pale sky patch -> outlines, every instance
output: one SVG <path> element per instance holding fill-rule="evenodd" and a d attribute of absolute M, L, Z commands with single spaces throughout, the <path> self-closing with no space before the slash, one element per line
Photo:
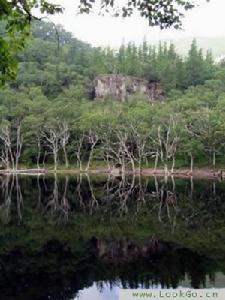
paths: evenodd
<path fill-rule="evenodd" d="M 138 16 L 135 16 L 127 19 L 115 18 L 108 16 L 99 16 L 95 13 L 88 15 L 77 15 L 77 11 L 76 9 L 78 2 L 77 0 L 52 0 L 51 2 L 61 4 L 65 9 L 64 13 L 50 18 L 56 23 L 63 25 L 66 30 L 72 32 L 74 36 L 79 39 L 90 43 L 95 46 L 104 46 L 119 47 L 122 42 L 134 42 L 138 44 L 142 42 L 145 37 L 148 42 L 169 39 L 178 39 L 188 37 L 214 37 L 225 36 L 225 20 L 224 16 L 225 8 L 225 0 L 211 0 L 210 4 L 203 0 L 195 0 L 200 5 L 187 13 L 183 21 L 183 26 L 184 30 L 180 31 L 170 29 L 162 31 L 158 29 L 149 27 L 147 21 Z"/>

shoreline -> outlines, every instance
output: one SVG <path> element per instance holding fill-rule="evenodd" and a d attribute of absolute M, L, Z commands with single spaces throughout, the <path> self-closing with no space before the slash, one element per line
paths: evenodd
<path fill-rule="evenodd" d="M 192 173 L 190 169 L 184 168 L 175 169 L 173 172 L 169 171 L 166 174 L 164 170 L 159 168 L 155 170 L 154 168 L 142 168 L 140 172 L 139 169 L 135 169 L 135 173 L 131 170 L 127 170 L 124 175 L 133 176 L 131 175 L 140 176 L 153 176 L 166 177 L 164 176 L 171 177 L 190 178 L 192 177 L 197 178 L 220 179 L 225 178 L 225 169 L 214 169 L 203 167 L 199 167 L 192 170 Z M 37 175 L 60 174 L 77 174 L 100 175 L 111 175 L 117 177 L 122 176 L 122 173 L 120 169 L 116 169 L 110 170 L 104 167 L 100 168 L 91 169 L 87 171 L 82 171 L 78 169 L 59 169 L 55 171 L 51 169 L 29 169 L 7 170 L 0 170 L 0 175 Z"/>

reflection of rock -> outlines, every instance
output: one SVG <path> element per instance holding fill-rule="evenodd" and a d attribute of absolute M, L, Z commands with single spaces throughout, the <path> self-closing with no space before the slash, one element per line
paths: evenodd
<path fill-rule="evenodd" d="M 165 242 L 160 241 L 156 239 L 150 240 L 142 245 L 135 244 L 134 242 L 126 240 L 100 240 L 93 238 L 91 241 L 95 254 L 100 258 L 106 261 L 112 261 L 118 263 L 123 263 L 131 261 L 138 258 L 151 258 L 152 256 L 161 255 L 165 252 L 169 251 L 175 246 L 171 243 Z"/>
<path fill-rule="evenodd" d="M 96 98 L 112 97 L 112 98 L 124 101 L 132 94 L 141 94 L 147 96 L 149 101 L 154 101 L 162 99 L 162 90 L 161 86 L 159 82 L 150 82 L 146 80 L 139 78 L 130 76 L 126 76 L 117 74 L 111 74 L 109 75 L 101 75 L 97 77 L 94 82 L 94 90 L 92 94 Z"/>
<path fill-rule="evenodd" d="M 188 277 L 187 286 L 196 288 L 205 287 L 206 278 L 214 279 L 216 272 L 224 270 L 224 259 L 220 260 L 209 259 L 202 253 L 198 253 L 178 245 L 168 242 L 154 240 L 146 241 L 142 246 L 129 241 L 125 237 L 123 240 L 101 239 L 93 238 L 87 241 L 82 235 L 77 239 L 68 235 L 67 227 L 60 230 L 60 239 L 52 239 L 52 230 L 46 225 L 39 236 L 40 228 L 37 232 L 24 227 L 20 235 L 17 235 L 19 227 L 14 227 L 16 236 L 13 235 L 13 227 L 11 227 L 11 235 L 14 239 L 14 244 L 9 241 L 8 231 L 1 236 L 3 247 L 0 252 L 0 279 L 1 299 L 8 300 L 16 299 L 20 300 L 43 299 L 67 300 L 76 298 L 76 293 L 96 283 L 110 283 L 110 287 L 119 285 L 124 288 L 149 288 L 153 285 L 158 285 L 169 288 L 177 288 Z M 80 235 L 75 226 L 73 231 Z M 222 276 L 220 285 L 224 284 Z M 9 242 L 10 247 L 6 247 Z"/>

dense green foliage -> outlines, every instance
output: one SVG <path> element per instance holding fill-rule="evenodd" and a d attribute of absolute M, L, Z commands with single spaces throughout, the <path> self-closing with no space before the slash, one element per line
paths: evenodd
<path fill-rule="evenodd" d="M 0 22 L 4 23 L 3 27 L 0 31 L 0 83 L 4 85 L 6 80 L 14 78 L 17 70 L 17 60 L 15 59 L 15 55 L 20 50 L 24 48 L 30 34 L 32 21 L 40 18 L 36 17 L 34 12 L 41 14 L 45 16 L 63 12 L 63 7 L 44 0 L 20 0 L 16 1 L 0 0 Z M 101 0 L 100 10 L 109 13 L 109 7 L 113 10 L 114 15 L 126 17 L 131 16 L 135 10 L 139 11 L 141 16 L 147 19 L 150 26 L 158 26 L 161 28 L 167 28 L 172 27 L 177 28 L 181 28 L 181 20 L 184 15 L 184 12 L 191 9 L 196 5 L 191 1 L 176 0 L 158 1 L 153 0 L 147 1 L 129 1 L 126 6 L 118 7 L 118 3 L 113 0 Z M 95 0 L 80 0 L 79 11 L 82 13 L 90 13 L 93 7 L 99 6 L 99 3 L 95 3 Z"/>
<path fill-rule="evenodd" d="M 174 167 L 177 159 L 181 160 L 192 167 L 196 158 L 215 165 L 217 157 L 223 159 L 224 151 L 224 86 L 225 70 L 223 64 L 219 65 L 214 64 L 211 53 L 204 56 L 194 40 L 186 58 L 182 58 L 177 54 L 173 45 L 160 44 L 156 47 L 150 46 L 144 41 L 140 47 L 130 44 L 121 46 L 119 50 L 95 48 L 74 38 L 61 27 L 42 22 L 35 22 L 32 29 L 34 39 L 26 49 L 18 55 L 19 69 L 17 79 L 0 91 L 1 128 L 0 133 L 2 167 L 17 169 L 19 163 L 41 165 L 54 162 L 55 170 L 60 163 L 70 167 L 78 166 L 83 170 L 88 170 L 94 160 L 107 165 L 110 169 L 119 164 L 124 169 L 161 163 L 167 171 L 168 166 Z M 141 77 L 151 81 L 160 81 L 164 90 L 164 101 L 150 105 L 142 95 L 134 95 L 124 103 L 110 99 L 90 99 L 90 85 L 96 75 L 106 73 L 124 74 Z"/>
<path fill-rule="evenodd" d="M 53 14 L 62 11 L 62 8 L 57 5 L 52 4 L 44 0 L 31 0 L 33 1 L 26 0 L 10 1 L 4 0 L 0 0 L 0 22 L 1 20 L 0 29 L 0 83 L 4 84 L 6 80 L 14 78 L 16 73 L 17 61 L 15 58 L 15 54 L 20 50 L 24 48 L 27 40 L 30 34 L 30 24 L 34 17 L 32 13 L 32 9 L 40 9 L 41 13 Z"/>

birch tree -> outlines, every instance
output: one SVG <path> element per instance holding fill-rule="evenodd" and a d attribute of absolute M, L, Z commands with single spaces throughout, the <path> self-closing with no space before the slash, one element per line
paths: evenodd
<path fill-rule="evenodd" d="M 61 146 L 61 132 L 56 128 L 46 128 L 46 129 L 42 131 L 42 136 L 47 146 L 50 151 L 50 155 L 51 153 L 53 155 L 54 165 L 54 171 L 56 172 L 58 167 L 59 153 Z"/>
<path fill-rule="evenodd" d="M 59 131 L 61 136 L 60 137 L 60 142 L 64 155 L 65 165 L 67 169 L 69 166 L 68 156 L 67 151 L 67 146 L 69 142 L 70 135 L 70 131 L 69 126 L 67 121 L 63 120 L 63 121 L 59 123 Z"/>
<path fill-rule="evenodd" d="M 86 173 L 90 168 L 90 165 L 93 157 L 94 151 L 95 148 L 99 140 L 99 138 L 96 132 L 90 129 L 88 135 L 86 136 L 87 144 L 88 144 L 90 148 L 87 164 L 85 169 Z"/>
<path fill-rule="evenodd" d="M 159 153 L 160 159 L 164 166 L 165 174 L 168 174 L 168 164 L 171 159 L 172 159 L 172 165 L 171 170 L 172 174 L 174 172 L 175 162 L 178 144 L 180 138 L 178 135 L 176 123 L 173 116 L 171 114 L 169 118 L 167 125 L 166 123 L 164 124 L 158 125 L 158 130 L 157 128 L 158 133 L 158 137 Z"/>
<path fill-rule="evenodd" d="M 16 171 L 17 171 L 19 166 L 19 160 L 20 160 L 23 143 L 23 138 L 21 132 L 21 125 L 22 124 L 18 123 L 13 130 L 11 125 L 7 124 L 3 125 L 0 130 L 0 140 L 2 144 L 2 152 L 1 159 L 7 170 L 13 169 L 11 170 Z"/>

